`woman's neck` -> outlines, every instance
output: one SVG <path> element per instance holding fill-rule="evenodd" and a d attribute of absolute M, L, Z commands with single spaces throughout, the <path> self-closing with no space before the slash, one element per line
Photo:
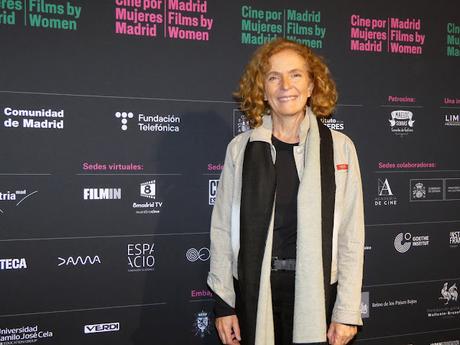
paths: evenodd
<path fill-rule="evenodd" d="M 272 121 L 273 125 L 272 134 L 278 139 L 286 143 L 299 143 L 299 137 L 300 125 L 303 120 L 305 115 L 299 113 L 298 115 L 288 116 L 279 116 L 275 114 L 272 114 Z"/>

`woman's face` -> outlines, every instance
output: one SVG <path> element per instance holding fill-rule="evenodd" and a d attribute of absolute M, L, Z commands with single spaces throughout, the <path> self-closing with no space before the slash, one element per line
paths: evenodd
<path fill-rule="evenodd" d="M 265 77 L 264 86 L 264 97 L 271 107 L 272 115 L 277 116 L 303 116 L 305 107 L 313 89 L 313 84 L 309 77 L 308 67 L 304 58 L 293 50 L 287 49 L 270 56 L 269 61 L 270 67 Z"/>

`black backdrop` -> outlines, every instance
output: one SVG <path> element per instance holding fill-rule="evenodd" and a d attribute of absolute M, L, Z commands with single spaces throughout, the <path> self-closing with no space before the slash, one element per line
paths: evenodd
<path fill-rule="evenodd" d="M 460 122 L 460 7 L 457 1 L 316 1 L 240 1 L 112 0 L 84 1 L 13 0 L 0 2 L 0 120 L 0 344 L 28 342 L 55 344 L 218 344 L 212 317 L 212 301 L 205 283 L 209 262 L 209 219 L 227 142 L 248 126 L 232 97 L 243 67 L 258 44 L 275 36 L 292 37 L 313 46 L 326 58 L 340 91 L 339 107 L 328 125 L 349 135 L 356 144 L 361 164 L 366 210 L 366 245 L 362 311 L 365 325 L 356 342 L 368 344 L 460 344 L 460 305 L 458 300 L 460 243 L 460 163 L 458 157 Z"/>

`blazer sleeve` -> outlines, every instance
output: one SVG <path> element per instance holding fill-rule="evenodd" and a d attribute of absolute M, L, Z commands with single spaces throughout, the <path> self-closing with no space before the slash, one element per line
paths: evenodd
<path fill-rule="evenodd" d="M 207 280 L 208 285 L 215 295 L 217 311 L 223 302 L 233 309 L 235 306 L 235 295 L 233 283 L 233 265 L 232 261 L 233 255 L 231 241 L 231 217 L 233 193 L 234 175 L 234 163 L 231 154 L 231 142 L 227 148 L 223 169 L 220 178 L 214 207 L 212 212 L 210 232 L 210 270 Z M 229 315 L 229 309 L 226 308 L 225 314 Z"/>
<path fill-rule="evenodd" d="M 345 147 L 347 151 L 348 161 L 348 172 L 345 184 L 343 209 L 341 225 L 338 231 L 338 251 L 337 255 L 338 265 L 338 278 L 337 295 L 332 316 L 332 321 L 345 324 L 362 325 L 361 313 L 360 309 L 361 301 L 361 292 L 363 272 L 364 248 L 364 214 L 362 186 L 359 165 L 355 147 L 350 139 L 347 138 Z"/>

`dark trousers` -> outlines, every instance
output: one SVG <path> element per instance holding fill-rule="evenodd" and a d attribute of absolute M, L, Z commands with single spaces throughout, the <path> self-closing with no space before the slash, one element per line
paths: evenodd
<path fill-rule="evenodd" d="M 274 328 L 275 336 L 275 345 L 292 345 L 293 327 L 294 301 L 295 285 L 295 271 L 271 271 L 271 287 L 273 311 Z"/>
<path fill-rule="evenodd" d="M 295 290 L 295 271 L 271 271 L 271 286 L 273 313 L 275 340 L 275 345 L 292 345 L 293 329 L 294 300 Z M 337 283 L 330 286 L 330 295 L 331 301 L 326 314 L 328 326 L 329 325 L 333 307 L 336 296 Z M 328 344 L 326 343 L 314 343 L 317 344 Z"/>

